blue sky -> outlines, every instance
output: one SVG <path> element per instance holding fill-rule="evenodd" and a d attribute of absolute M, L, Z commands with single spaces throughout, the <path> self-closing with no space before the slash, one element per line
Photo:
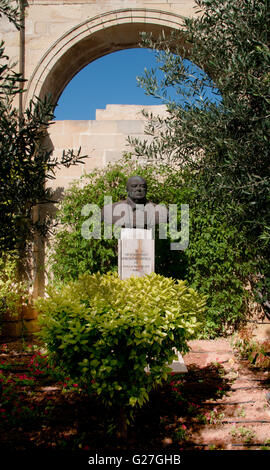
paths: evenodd
<path fill-rule="evenodd" d="M 145 94 L 143 89 L 138 86 L 136 79 L 137 76 L 143 76 L 145 68 L 150 69 L 156 65 L 154 52 L 149 49 L 134 49 L 124 50 L 112 53 L 94 61 L 83 69 L 69 82 L 59 99 L 57 107 L 55 109 L 55 120 L 95 120 L 95 109 L 104 109 L 107 104 L 139 104 L 146 105 L 161 104 L 161 102 L 155 98 Z"/>

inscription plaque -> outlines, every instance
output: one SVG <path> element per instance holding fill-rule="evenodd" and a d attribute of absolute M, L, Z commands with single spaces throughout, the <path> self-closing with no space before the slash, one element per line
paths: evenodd
<path fill-rule="evenodd" d="M 121 229 L 121 237 L 118 241 L 118 274 L 121 279 L 125 279 L 131 277 L 132 275 L 140 277 L 154 272 L 154 241 L 152 238 L 152 230 L 136 229 Z"/>

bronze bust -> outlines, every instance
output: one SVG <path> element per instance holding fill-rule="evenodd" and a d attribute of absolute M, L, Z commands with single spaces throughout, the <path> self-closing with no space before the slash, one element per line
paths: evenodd
<path fill-rule="evenodd" d="M 103 221 L 120 227 L 131 228 L 152 228 L 159 223 L 166 223 L 168 219 L 167 210 L 165 206 L 156 204 L 147 200 L 146 196 L 147 192 L 147 184 L 144 178 L 136 175 L 129 178 L 126 185 L 127 195 L 127 199 L 111 204 L 109 204 L 103 207 L 101 216 Z"/>

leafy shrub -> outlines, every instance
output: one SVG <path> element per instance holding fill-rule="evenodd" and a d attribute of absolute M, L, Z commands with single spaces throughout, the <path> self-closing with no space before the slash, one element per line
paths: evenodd
<path fill-rule="evenodd" d="M 11 252 L 4 257 L 0 259 L 0 320 L 3 321 L 5 315 L 7 312 L 10 316 L 17 315 L 21 307 L 23 302 L 27 301 L 28 295 L 29 297 L 28 290 L 26 284 L 17 280 L 17 256 Z"/>
<path fill-rule="evenodd" d="M 253 337 L 253 329 L 249 327 L 245 327 L 237 332 L 234 336 L 232 341 L 232 345 L 240 357 L 244 359 L 249 361 L 254 367 L 264 369 L 270 369 L 270 341 L 267 339 L 263 341 L 256 341 Z"/>
<path fill-rule="evenodd" d="M 41 327 L 40 336 L 45 341 L 50 359 L 78 383 L 97 393 L 106 405 L 129 412 L 137 405 L 141 406 L 148 400 L 151 389 L 166 379 L 170 364 L 175 358 L 174 348 L 183 353 L 188 351 L 187 340 L 191 338 L 199 326 L 198 318 L 202 318 L 204 299 L 196 292 L 188 287 L 184 281 L 177 281 L 153 273 L 142 278 L 132 277 L 122 281 L 116 273 L 98 274 L 84 274 L 77 280 L 57 288 L 52 286 L 48 288 L 48 297 L 38 300 L 37 307 L 40 312 L 39 320 Z M 144 372 L 149 366 L 149 373 Z"/>
<path fill-rule="evenodd" d="M 104 239 L 103 225 L 101 232 L 101 239 L 84 239 L 81 234 L 81 228 L 87 217 L 82 216 L 81 212 L 83 207 L 88 204 L 97 204 L 101 209 L 104 204 L 104 197 L 111 196 L 113 202 L 126 199 L 126 181 L 131 175 L 139 174 L 147 180 L 147 198 L 153 202 L 167 204 L 175 202 L 175 198 L 172 193 L 176 191 L 176 182 L 173 188 L 169 188 L 166 182 L 172 170 L 162 166 L 156 167 L 152 165 L 142 166 L 135 162 L 128 155 L 120 161 L 103 169 L 98 169 L 74 182 L 66 192 L 58 211 L 57 220 L 59 224 L 54 237 L 49 258 L 49 270 L 55 279 L 61 281 L 68 281 L 76 278 L 85 272 L 92 273 L 96 272 L 105 273 L 109 271 L 117 271 L 117 239 Z M 156 237 L 155 258 L 156 272 L 169 277 L 183 278 L 186 264 L 184 252 L 170 251 L 170 240 L 160 240 Z M 179 221 L 182 212 L 178 211 Z M 183 202 L 179 196 L 179 203 Z"/>
<path fill-rule="evenodd" d="M 230 332 L 246 319 L 247 311 L 247 296 L 251 294 L 244 287 L 250 272 L 254 271 L 252 262 L 255 252 L 247 244 L 246 234 L 235 226 L 228 224 L 226 214 L 218 207 L 211 206 L 211 201 L 206 202 L 201 200 L 198 176 L 184 169 L 172 168 L 168 165 L 149 164 L 145 166 L 132 161 L 131 157 L 127 157 L 104 169 L 97 170 L 75 183 L 67 190 L 58 212 L 59 226 L 54 240 L 50 258 L 50 266 L 55 280 L 64 281 L 75 279 L 82 273 L 117 271 L 117 240 L 95 239 L 85 240 L 81 234 L 81 228 L 85 218 L 80 214 L 84 204 L 95 203 L 102 207 L 104 203 L 104 196 L 112 196 L 113 202 L 126 198 L 126 181 L 130 175 L 140 174 L 148 181 L 148 199 L 156 203 L 177 204 L 178 210 L 178 228 L 181 224 L 181 204 L 189 204 L 190 216 L 189 245 L 185 251 L 170 251 L 170 239 L 160 240 L 156 236 L 155 245 L 155 269 L 158 274 L 169 277 L 186 280 L 190 286 L 207 297 L 207 306 L 204 325 L 200 330 L 200 337 L 213 337 Z M 229 210 L 236 210 L 232 206 Z"/>
<path fill-rule="evenodd" d="M 186 253 L 188 257 L 188 270 L 186 279 L 192 287 L 208 297 L 205 328 L 201 335 L 207 338 L 225 334 L 238 327 L 245 319 L 248 313 L 248 300 L 251 294 L 245 287 L 248 278 L 253 269 L 252 254 L 246 242 L 245 234 L 238 231 L 238 227 L 228 225 L 225 216 L 217 209 L 211 209 L 201 206 L 191 210 L 191 223 L 190 242 Z"/>

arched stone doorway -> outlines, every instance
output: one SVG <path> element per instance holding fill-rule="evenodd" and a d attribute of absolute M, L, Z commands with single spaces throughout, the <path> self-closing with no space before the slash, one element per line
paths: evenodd
<path fill-rule="evenodd" d="M 34 95 L 42 98 L 49 92 L 55 104 L 65 87 L 75 74 L 92 61 L 112 52 L 139 46 L 141 32 L 151 32 L 155 38 L 163 31 L 167 33 L 174 29 L 178 29 L 182 23 L 182 17 L 177 14 L 159 10 L 135 9 L 121 9 L 99 15 L 88 19 L 69 30 L 54 43 L 41 58 L 33 71 L 28 83 L 27 90 L 24 97 L 24 107 Z"/>
<path fill-rule="evenodd" d="M 58 39 L 53 44 L 40 59 L 29 80 L 27 89 L 24 99 L 24 107 L 35 96 L 42 98 L 49 93 L 56 104 L 62 92 L 71 79 L 84 67 L 93 61 L 107 54 L 121 50 L 138 47 L 141 40 L 141 32 L 152 33 L 153 37 L 158 37 L 162 31 L 169 34 L 172 30 L 179 29 L 182 24 L 182 16 L 171 12 L 151 9 L 128 8 L 104 13 L 95 17 L 87 19 L 66 32 Z M 65 136 L 63 140 L 57 133 L 59 126 L 55 125 L 50 132 L 51 143 L 55 154 L 61 149 L 84 147 L 82 153 L 90 156 L 83 168 L 77 167 L 72 167 L 68 169 L 61 169 L 56 175 L 53 186 L 58 196 L 67 186 L 66 181 L 80 176 L 80 171 L 89 171 L 92 166 L 102 166 L 110 161 L 101 155 L 100 149 L 92 149 L 97 140 L 104 142 L 107 136 L 94 134 L 85 129 L 82 130 L 83 138 L 88 144 L 83 144 L 79 141 L 80 137 L 78 127 L 89 128 L 88 122 L 76 123 L 70 121 L 64 125 L 60 124 L 64 130 L 59 131 Z M 37 240 L 36 260 L 35 265 L 40 268 L 35 272 L 35 289 L 38 296 L 42 292 L 44 285 L 44 274 L 42 268 L 44 264 L 44 246 L 41 240 Z M 95 132 L 103 132 L 97 130 L 99 121 L 95 125 Z M 69 144 L 69 136 L 72 136 L 73 144 Z M 108 121 L 106 124 L 106 128 L 113 123 Z M 61 144 L 57 150 L 57 143 L 60 140 Z M 113 139 L 113 131 L 109 131 Z M 116 133 L 119 137 L 119 129 Z"/>
<path fill-rule="evenodd" d="M 33 40 L 36 48 L 43 52 L 39 56 L 38 61 L 31 57 L 27 48 L 31 46 L 26 36 L 25 51 L 27 87 L 23 99 L 23 108 L 25 108 L 33 97 L 43 98 L 46 94 L 50 94 L 55 104 L 71 79 L 83 68 L 91 62 L 107 54 L 121 50 L 138 47 L 141 40 L 140 32 L 152 33 L 153 37 L 158 37 L 162 31 L 168 33 L 181 27 L 182 23 L 182 15 L 178 13 L 179 9 L 186 13 L 185 6 L 176 2 L 175 12 L 170 4 L 171 11 L 167 11 L 168 6 L 167 2 L 160 3 L 160 7 L 164 5 L 166 9 L 128 8 L 123 8 L 111 11 L 106 11 L 110 2 L 102 1 L 98 2 L 103 6 L 103 12 L 94 16 L 88 15 L 86 19 L 73 25 L 69 28 L 61 26 L 54 38 L 43 37 L 42 39 L 47 47 L 39 44 L 36 36 Z M 44 287 L 44 244 L 42 240 L 36 240 L 34 279 L 34 289 L 35 295 L 42 295 Z M 80 168 L 73 167 L 57 172 L 54 187 L 56 193 L 60 193 L 66 186 L 63 181 L 79 177 Z M 54 153 L 57 153 L 57 135 L 53 134 L 57 126 L 52 126 L 51 143 Z M 42 26 L 38 18 L 37 22 L 32 30 L 48 32 L 48 21 Z M 91 158 L 96 159 L 93 164 L 100 166 L 106 163 L 106 159 L 91 155 L 87 166 L 91 165 Z M 70 145 L 64 137 L 65 145 L 61 148 L 76 148 L 82 145 Z M 195 5 L 192 0 L 187 0 L 188 7 Z M 143 1 L 137 1 L 136 5 L 145 5 Z M 81 10 L 86 6 L 90 8 L 89 4 L 81 4 Z M 29 5 L 29 17 L 34 16 Z M 127 6 L 131 3 L 124 0 L 122 4 Z M 39 209 L 36 217 L 43 217 Z M 74 129 L 66 134 L 73 135 Z M 67 3 L 62 8 L 67 11 Z M 87 149 L 82 154 L 88 154 Z M 26 35 L 27 33 L 27 22 L 26 18 Z M 68 124 L 72 127 L 72 122 Z M 62 137 L 60 145 L 62 147 Z"/>
<path fill-rule="evenodd" d="M 194 0 L 65 0 L 28 0 L 25 4 L 25 29 L 20 35 L 11 24 L 4 24 L 5 41 L 6 51 L 11 60 L 18 63 L 18 67 L 26 79 L 26 87 L 25 92 L 22 96 L 22 111 L 26 108 L 30 100 L 36 96 L 41 98 L 50 93 L 55 104 L 66 86 L 76 73 L 92 61 L 112 52 L 130 48 L 138 47 L 141 32 L 151 32 L 155 38 L 163 31 L 166 33 L 181 27 L 183 16 L 195 16 Z M 44 244 L 42 240 L 38 239 L 35 246 L 34 255 L 33 278 L 34 296 L 43 295 L 44 285 Z M 40 216 L 38 208 L 36 218 Z M 35 320 L 30 317 L 29 321 Z"/>
<path fill-rule="evenodd" d="M 50 94 L 54 103 L 57 104 L 59 97 L 69 82 L 80 70 L 93 61 L 107 54 L 121 50 L 139 47 L 141 40 L 140 33 L 145 32 L 150 33 L 156 38 L 163 32 L 168 35 L 172 30 L 180 29 L 184 17 L 176 12 L 142 8 L 123 8 L 119 10 L 105 11 L 98 15 L 90 17 L 67 30 L 52 43 L 36 64 L 27 83 L 27 88 L 23 96 L 23 107 L 25 108 L 31 99 L 36 96 L 42 99 L 45 95 Z M 103 166 L 111 160 L 102 156 L 100 151 L 95 149 L 96 141 L 91 130 L 89 136 L 88 125 L 85 121 L 79 130 L 77 123 L 69 120 L 69 125 L 52 126 L 49 130 L 52 148 L 56 157 L 65 148 L 82 149 L 82 154 L 91 155 L 84 168 L 88 171 L 97 166 Z M 81 168 L 71 167 L 68 172 L 64 169 L 58 173 L 53 185 L 55 189 L 58 186 L 67 186 L 70 179 L 77 178 L 81 175 Z M 111 145 L 111 153 L 115 160 L 115 154 L 120 152 L 122 147 Z M 109 131 L 111 135 L 115 131 Z M 102 1 L 96 3 L 106 3 Z M 65 139 L 62 134 L 66 134 Z"/>

